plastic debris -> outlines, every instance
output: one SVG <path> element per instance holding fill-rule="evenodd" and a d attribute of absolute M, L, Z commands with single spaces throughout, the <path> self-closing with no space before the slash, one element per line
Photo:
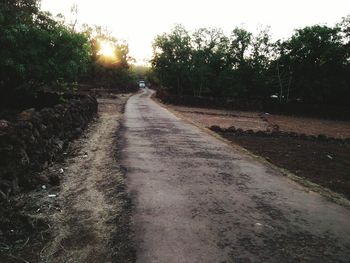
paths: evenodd
<path fill-rule="evenodd" d="M 47 188 L 46 185 L 42 185 L 41 188 L 44 190 Z"/>
<path fill-rule="evenodd" d="M 330 155 L 327 155 L 328 158 L 332 160 L 334 158 Z"/>
<path fill-rule="evenodd" d="M 60 168 L 59 171 L 60 174 L 64 173 L 64 172 L 63 168 Z"/>
<path fill-rule="evenodd" d="M 56 197 L 58 195 L 53 194 L 49 194 L 48 197 Z"/>

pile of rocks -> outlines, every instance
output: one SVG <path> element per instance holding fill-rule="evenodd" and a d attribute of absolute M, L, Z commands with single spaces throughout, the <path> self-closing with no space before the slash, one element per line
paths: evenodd
<path fill-rule="evenodd" d="M 32 188 L 42 181 L 43 179 L 38 176 L 36 172 L 41 170 L 50 164 L 63 150 L 68 141 L 79 136 L 87 125 L 97 113 L 98 102 L 95 98 L 88 95 L 71 95 L 64 98 L 65 102 L 54 106 L 50 108 L 44 108 L 38 111 L 34 109 L 29 109 L 24 111 L 19 114 L 16 121 L 0 120 L 0 199 L 7 198 L 10 194 L 18 191 L 23 188 Z M 52 183 L 57 183 L 54 178 Z"/>
<path fill-rule="evenodd" d="M 212 130 L 212 131 L 220 133 L 230 133 L 238 136 L 243 135 L 248 135 L 262 137 L 289 137 L 307 140 L 325 142 L 346 143 L 350 144 L 350 138 L 338 138 L 328 137 L 322 134 L 317 135 L 319 136 L 311 135 L 301 134 L 293 132 L 286 132 L 280 131 L 278 126 L 277 125 L 268 130 L 264 131 L 260 130 L 256 131 L 252 130 L 244 130 L 240 128 L 237 128 L 233 126 L 228 128 L 222 128 L 216 125 L 214 125 L 208 128 Z"/>

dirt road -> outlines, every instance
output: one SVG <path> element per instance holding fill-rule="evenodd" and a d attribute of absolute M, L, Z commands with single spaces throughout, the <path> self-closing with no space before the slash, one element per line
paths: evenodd
<path fill-rule="evenodd" d="M 350 211 L 329 201 L 288 179 L 275 169 L 235 149 L 194 126 L 184 122 L 149 98 L 152 91 L 147 90 L 130 98 L 126 106 L 123 135 L 125 139 L 125 146 L 121 154 L 122 164 L 126 167 L 127 186 L 134 205 L 132 224 L 135 236 L 135 243 L 137 254 L 137 262 L 168 262 L 341 262 L 348 262 L 350 258 Z"/>

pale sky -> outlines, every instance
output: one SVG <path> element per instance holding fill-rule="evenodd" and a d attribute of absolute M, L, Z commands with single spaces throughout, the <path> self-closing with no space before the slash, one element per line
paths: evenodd
<path fill-rule="evenodd" d="M 242 26 L 254 33 L 259 26 L 270 26 L 273 39 L 286 38 L 292 34 L 294 29 L 318 23 L 333 25 L 343 17 L 350 14 L 350 0 L 231 0 L 114 0 L 42 0 L 42 10 L 49 11 L 54 15 L 61 13 L 69 20 L 71 7 L 75 2 L 78 6 L 78 20 L 80 24 L 85 23 L 106 26 L 117 38 L 126 40 L 129 44 L 130 53 L 140 65 L 152 57 L 151 45 L 155 36 L 164 32 L 168 32 L 177 24 L 182 24 L 190 31 L 202 27 L 221 27 L 227 35 L 235 26 Z"/>

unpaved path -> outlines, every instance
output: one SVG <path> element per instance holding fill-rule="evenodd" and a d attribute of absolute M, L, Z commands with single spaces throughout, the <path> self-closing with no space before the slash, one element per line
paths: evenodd
<path fill-rule="evenodd" d="M 52 216 L 51 223 L 54 228 L 53 232 L 54 240 L 43 249 L 41 257 L 43 262 L 113 262 L 129 262 L 132 257 L 132 251 L 125 242 L 128 242 L 127 216 L 128 216 L 126 195 L 124 189 L 124 180 L 122 172 L 115 158 L 117 147 L 117 132 L 122 114 L 122 109 L 129 95 L 120 95 L 115 98 L 99 99 L 99 119 L 91 125 L 81 138 L 74 142 L 72 150 L 74 156 L 68 157 L 63 164 L 56 164 L 56 170 L 63 166 L 64 171 L 63 180 L 58 197 L 59 211 Z"/>
<path fill-rule="evenodd" d="M 137 252 L 137 262 L 168 262 L 202 262 L 348 262 L 350 258 L 350 213 L 348 209 L 335 204 L 288 179 L 275 169 L 262 163 L 178 118 L 149 98 L 151 92 L 147 90 L 142 94 L 138 94 L 130 98 L 126 107 L 123 135 L 125 139 L 125 146 L 122 153 L 122 164 L 126 167 L 127 185 L 134 207 L 132 223 L 135 234 L 135 244 Z"/>

